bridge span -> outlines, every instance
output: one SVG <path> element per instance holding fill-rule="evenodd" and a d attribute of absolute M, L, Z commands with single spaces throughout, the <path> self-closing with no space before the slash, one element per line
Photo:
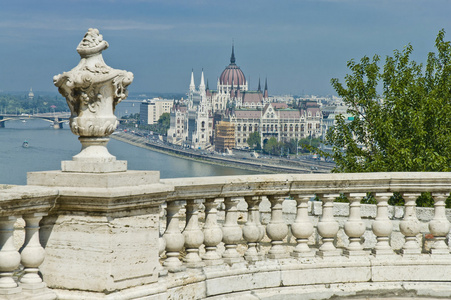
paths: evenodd
<path fill-rule="evenodd" d="M 19 115 L 15 114 L 0 114 L 0 128 L 5 128 L 5 121 L 15 120 L 42 119 L 51 123 L 55 129 L 63 129 L 63 123 L 69 120 L 70 113 L 62 112 L 60 113 L 50 113 L 28 114 L 23 114 Z"/>

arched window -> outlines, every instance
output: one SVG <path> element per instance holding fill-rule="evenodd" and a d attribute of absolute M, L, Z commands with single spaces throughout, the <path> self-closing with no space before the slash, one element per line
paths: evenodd
<path fill-rule="evenodd" d="M 205 127 L 205 121 L 202 121 L 201 126 L 203 130 Z"/>
<path fill-rule="evenodd" d="M 293 130 L 293 124 L 290 124 L 289 131 L 292 132 Z"/>
<path fill-rule="evenodd" d="M 266 130 L 266 125 L 263 125 L 262 130 L 264 133 Z"/>
<path fill-rule="evenodd" d="M 297 123 L 295 126 L 295 131 L 298 132 L 299 131 L 299 127 Z"/>
<path fill-rule="evenodd" d="M 304 131 L 304 124 L 301 124 L 301 131 Z"/>
<path fill-rule="evenodd" d="M 246 125 L 243 125 L 243 131 L 246 132 L 247 130 L 247 129 Z"/>
<path fill-rule="evenodd" d="M 285 132 L 288 131 L 288 127 L 286 123 L 284 126 L 284 130 Z"/>

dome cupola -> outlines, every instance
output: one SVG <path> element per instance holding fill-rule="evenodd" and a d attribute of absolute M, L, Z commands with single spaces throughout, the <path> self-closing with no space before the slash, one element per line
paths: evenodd
<path fill-rule="evenodd" d="M 232 52 L 231 56 L 230 63 L 221 74 L 219 80 L 219 84 L 222 85 L 245 86 L 246 84 L 246 79 L 243 72 L 241 70 L 235 63 L 234 47 L 232 44 Z"/>

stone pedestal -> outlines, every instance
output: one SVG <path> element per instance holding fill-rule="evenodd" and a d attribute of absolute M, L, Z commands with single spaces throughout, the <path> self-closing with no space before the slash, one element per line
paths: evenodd
<path fill-rule="evenodd" d="M 131 298 L 122 294 L 124 290 L 157 282 L 160 268 L 159 259 L 159 207 L 173 187 L 160 183 L 159 172 L 153 171 L 127 171 L 127 161 L 119 161 L 109 153 L 106 146 L 118 123 L 114 112 L 116 105 L 127 97 L 127 86 L 133 81 L 133 74 L 126 71 L 113 69 L 105 64 L 101 52 L 109 47 L 97 29 L 89 29 L 77 48 L 81 58 L 79 64 L 70 71 L 54 76 L 54 83 L 60 92 L 66 99 L 71 111 L 69 123 L 72 132 L 79 137 L 82 147 L 80 153 L 74 156 L 71 161 L 62 161 L 61 171 L 36 172 L 28 173 L 28 185 L 55 187 L 59 191 L 53 207 L 41 221 L 40 242 L 46 251 L 45 259 L 40 268 L 46 285 L 55 290 L 59 299 L 103 299 L 107 296 L 115 299 L 114 293 L 120 294 L 118 298 Z"/>
<path fill-rule="evenodd" d="M 34 185 L 53 186 L 59 189 L 59 196 L 54 208 L 41 222 L 40 241 L 46 252 L 45 260 L 39 268 L 48 287 L 67 291 L 75 290 L 89 292 L 108 293 L 132 287 L 154 283 L 158 280 L 159 264 L 159 206 L 173 187 L 160 184 L 158 172 L 146 171 L 132 171 L 109 173 L 77 173 L 56 171 L 28 173 L 28 183 Z"/>

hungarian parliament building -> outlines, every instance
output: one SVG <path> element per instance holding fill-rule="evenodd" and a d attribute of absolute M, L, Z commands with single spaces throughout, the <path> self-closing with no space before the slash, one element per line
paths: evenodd
<path fill-rule="evenodd" d="M 279 141 L 298 140 L 302 138 L 321 136 L 322 120 L 322 115 L 319 104 L 314 101 L 308 101 L 303 103 L 296 108 L 289 108 L 287 103 L 271 101 L 268 92 L 267 79 L 263 90 L 259 79 L 257 90 L 253 91 L 249 90 L 248 82 L 243 72 L 236 63 L 233 45 L 230 62 L 218 78 L 216 90 L 210 90 L 208 84 L 205 85 L 204 74 L 202 70 L 200 85 L 196 88 L 194 80 L 194 73 L 192 72 L 187 99 L 174 104 L 170 114 L 170 126 L 167 137 L 170 143 L 198 149 L 214 149 L 219 152 L 225 152 L 234 148 L 241 148 L 248 147 L 247 140 L 252 132 L 259 131 L 262 145 L 273 136 Z"/>

